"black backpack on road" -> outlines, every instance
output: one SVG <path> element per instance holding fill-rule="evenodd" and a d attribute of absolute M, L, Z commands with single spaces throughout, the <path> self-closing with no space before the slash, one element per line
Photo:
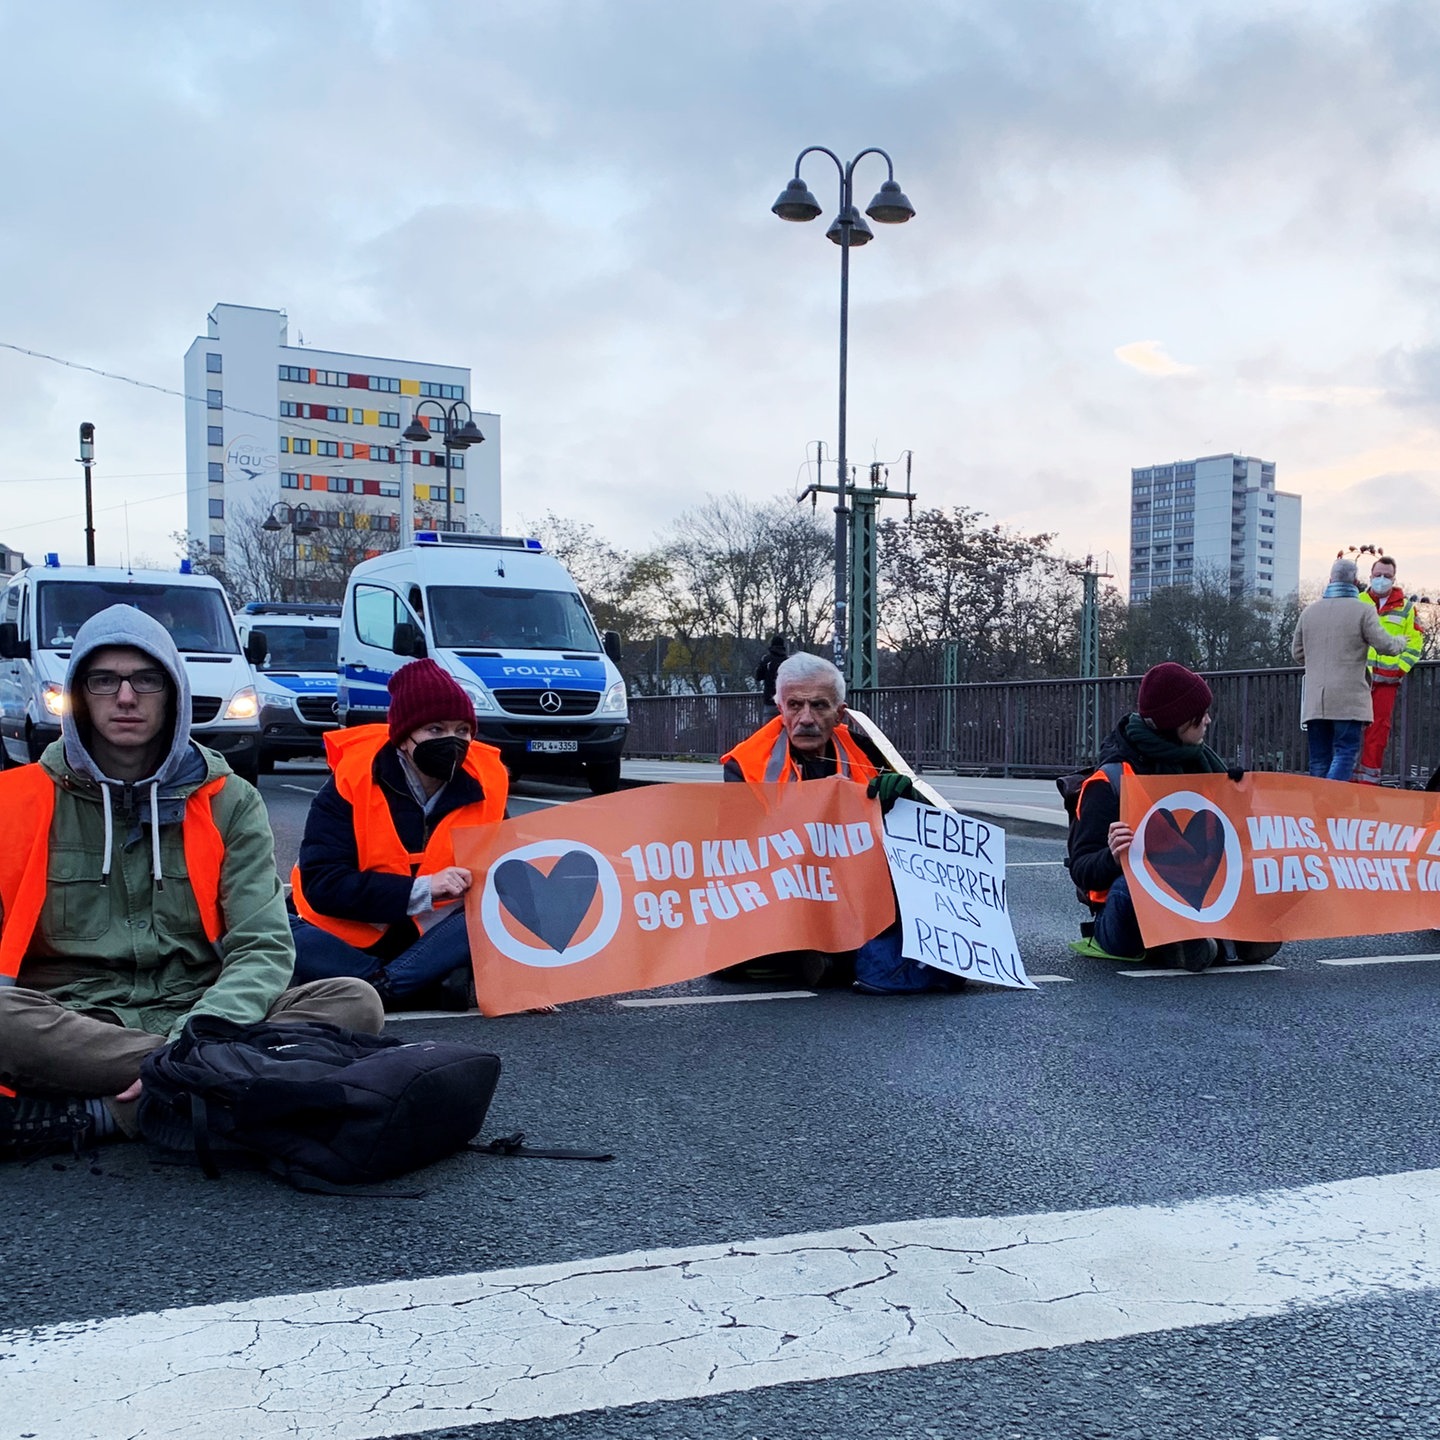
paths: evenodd
<path fill-rule="evenodd" d="M 483 1124 L 500 1074 L 500 1058 L 469 1044 L 358 1033 L 320 1022 L 242 1025 L 218 1017 L 200 1016 L 189 1020 L 179 1038 L 144 1059 L 138 1118 L 144 1138 L 168 1150 L 192 1153 L 210 1177 L 218 1176 L 217 1155 L 256 1159 L 300 1189 L 322 1190 L 387 1181 L 463 1149 Z"/>

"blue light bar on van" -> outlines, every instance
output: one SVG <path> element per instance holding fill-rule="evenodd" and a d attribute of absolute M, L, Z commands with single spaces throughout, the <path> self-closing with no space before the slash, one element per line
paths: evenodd
<path fill-rule="evenodd" d="M 45 568 L 59 568 L 59 559 L 58 552 L 47 552 L 45 556 L 44 562 Z"/>
<path fill-rule="evenodd" d="M 418 531 L 414 535 L 414 544 L 453 546 L 476 548 L 523 550 L 543 552 L 544 546 L 540 540 L 533 538 L 476 535 L 452 532 Z"/>
<path fill-rule="evenodd" d="M 188 558 L 180 560 L 179 573 L 183 575 L 189 575 L 193 573 L 193 568 L 192 561 Z"/>

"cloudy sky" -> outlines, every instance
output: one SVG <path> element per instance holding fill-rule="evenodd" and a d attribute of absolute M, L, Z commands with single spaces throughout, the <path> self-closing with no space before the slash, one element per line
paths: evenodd
<path fill-rule="evenodd" d="M 1304 495 L 1304 579 L 1342 545 L 1381 542 L 1400 553 L 1402 579 L 1440 588 L 1440 13 L 1433 4 L 1250 0 L 890 0 L 450 0 L 230 0 L 227 4 L 0 0 L 1 341 L 178 391 L 182 356 L 215 301 L 282 308 L 311 345 L 471 366 L 477 407 L 503 414 L 506 527 L 549 508 L 592 522 L 617 543 L 640 547 L 705 494 L 785 495 L 803 484 L 808 441 L 835 442 L 839 255 L 823 228 L 783 224 L 768 213 L 802 146 L 885 147 L 919 215 L 852 256 L 850 455 L 861 462 L 911 451 L 922 504 L 969 504 L 1025 531 L 1053 530 L 1068 553 L 1112 552 L 1123 580 L 1130 466 L 1233 450 L 1276 461 L 1280 487 Z M 84 556 L 76 424 L 98 426 L 97 521 L 101 562 L 132 556 L 168 559 L 185 511 L 181 400 L 0 348 L 0 540 L 30 552 Z M 839 194 L 833 167 L 813 156 L 804 173 L 828 211 Z M 873 156 L 857 172 L 862 206 L 885 175 Z"/>

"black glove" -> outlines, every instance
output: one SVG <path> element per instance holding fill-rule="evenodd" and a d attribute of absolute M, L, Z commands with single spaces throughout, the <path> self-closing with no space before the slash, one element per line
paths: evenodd
<path fill-rule="evenodd" d="M 1244 779 L 1246 772 L 1243 766 L 1232 766 L 1227 769 L 1228 778 L 1234 782 L 1239 783 Z"/>
<path fill-rule="evenodd" d="M 882 813 L 888 813 L 898 799 L 919 800 L 910 777 L 896 772 L 885 772 L 872 778 L 867 785 L 867 796 L 879 799 Z"/>

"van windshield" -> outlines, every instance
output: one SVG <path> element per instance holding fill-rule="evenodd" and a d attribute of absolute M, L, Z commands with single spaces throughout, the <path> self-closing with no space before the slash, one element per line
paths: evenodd
<path fill-rule="evenodd" d="M 37 643 L 45 649 L 71 645 L 82 623 L 101 611 L 115 604 L 131 604 L 159 621 L 170 633 L 178 649 L 184 652 L 239 654 L 234 627 L 221 590 L 206 587 L 99 581 L 42 582 L 37 588 Z"/>
<path fill-rule="evenodd" d="M 574 592 L 471 586 L 430 586 L 426 591 L 431 629 L 436 647 L 451 649 L 513 649 L 599 652 L 598 638 L 580 596 Z"/>
<path fill-rule="evenodd" d="M 337 667 L 339 629 L 335 626 L 317 626 L 270 621 L 262 625 L 252 625 L 251 634 L 264 635 L 268 644 L 266 660 L 261 668 L 265 671 L 335 671 Z"/>

